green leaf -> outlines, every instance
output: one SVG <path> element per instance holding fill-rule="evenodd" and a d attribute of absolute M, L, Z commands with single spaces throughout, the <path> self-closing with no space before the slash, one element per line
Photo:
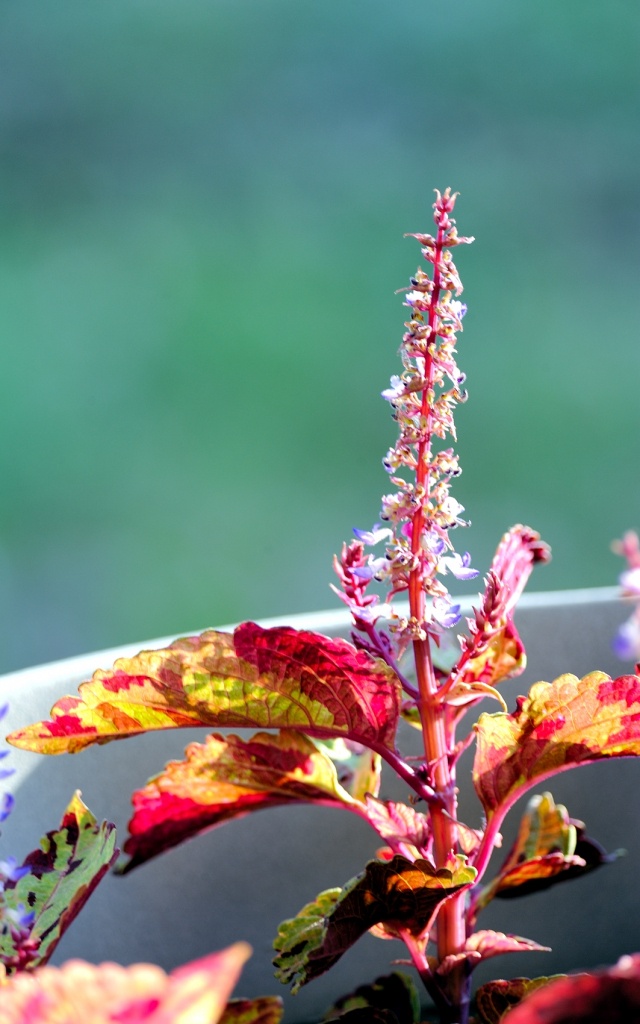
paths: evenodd
<path fill-rule="evenodd" d="M 487 983 L 477 989 L 476 996 L 476 1007 L 478 1012 L 480 1024 L 500 1024 L 507 1013 L 528 995 L 555 980 L 565 977 L 564 975 L 554 975 L 549 977 L 541 977 L 533 979 L 525 978 L 516 978 L 509 980 L 498 980 Z"/>
<path fill-rule="evenodd" d="M 294 919 L 282 923 L 274 944 L 278 954 L 274 961 L 277 968 L 276 976 L 285 983 L 292 982 L 292 991 L 297 992 L 302 985 L 326 972 L 366 931 L 380 925 L 388 937 L 395 937 L 408 932 L 417 937 L 427 931 L 440 903 L 473 882 L 476 872 L 460 859 L 453 869 L 434 869 L 427 861 L 419 860 L 413 863 L 400 855 L 388 862 L 372 861 L 367 864 L 364 872 L 352 880 L 341 890 L 327 890 L 313 903 L 306 906 Z"/>
<path fill-rule="evenodd" d="M 282 1000 L 278 997 L 261 997 L 254 999 L 234 999 L 229 1001 L 220 1019 L 220 1024 L 279 1024 L 283 1015 L 283 1007 Z"/>
<path fill-rule="evenodd" d="M 489 819 L 501 805 L 503 810 L 511 805 L 519 795 L 532 785 L 561 771 L 605 758 L 640 755 L 640 677 L 627 675 L 613 680 L 603 672 L 593 672 L 582 679 L 566 674 L 551 683 L 541 682 L 534 684 L 527 698 L 519 698 L 514 714 L 482 714 L 476 724 L 477 746 L 473 771 L 474 785 Z"/>
<path fill-rule="evenodd" d="M 484 908 L 493 897 L 507 898 L 526 895 L 549 887 L 561 881 L 577 877 L 615 859 L 616 854 L 609 855 L 597 844 L 585 836 L 583 823 L 571 819 L 564 805 L 556 805 L 550 792 L 531 797 L 521 822 L 517 836 L 497 876 L 483 891 L 478 901 L 478 908 Z"/>
<path fill-rule="evenodd" d="M 8 739 L 13 745 L 47 754 L 74 753 L 89 745 L 155 730 L 190 726 L 225 727 L 293 728 L 315 736 L 342 736 L 371 747 L 393 749 L 400 707 L 400 684 L 395 674 L 384 662 L 344 641 L 286 627 L 264 629 L 253 623 L 244 623 L 232 635 L 213 631 L 175 641 L 166 650 L 142 652 L 132 659 L 119 659 L 110 671 L 97 671 L 90 681 L 80 685 L 78 697 L 65 696 L 52 708 L 51 719 L 15 732 Z"/>
<path fill-rule="evenodd" d="M 305 975 L 310 955 L 322 947 L 326 931 L 326 922 L 342 893 L 342 889 L 334 888 L 320 893 L 315 900 L 304 906 L 293 919 L 289 919 L 281 923 L 273 946 L 278 954 L 273 960 L 276 978 L 284 984 L 292 983 L 292 993 L 297 993 L 307 979 Z"/>
<path fill-rule="evenodd" d="M 323 1018 L 324 1023 L 337 1020 L 354 1024 L 359 1020 L 395 1024 L 417 1024 L 420 1020 L 420 1001 L 416 987 L 411 977 L 399 972 L 380 977 L 370 984 L 357 988 L 355 992 L 338 1000 Z"/>
<path fill-rule="evenodd" d="M 35 914 L 33 922 L 15 936 L 15 930 L 8 928 L 0 932 L 0 960 L 8 970 L 46 963 L 60 939 L 117 857 L 115 826 L 104 821 L 100 826 L 76 792 L 65 812 L 59 829 L 48 833 L 41 841 L 41 848 L 30 853 L 22 866 L 30 868 L 28 872 L 17 880 L 5 882 L 4 901 L 5 910 L 18 911 L 21 906 Z"/>
<path fill-rule="evenodd" d="M 314 802 L 352 809 L 359 804 L 340 786 L 334 762 L 304 734 L 284 729 L 280 734 L 258 733 L 247 741 L 233 735 L 212 734 L 203 744 L 193 743 L 187 747 L 185 761 L 170 761 L 164 771 L 150 780 L 146 786 L 133 794 L 134 814 L 129 824 L 130 835 L 123 848 L 131 858 L 125 867 L 124 872 L 175 846 L 215 826 L 253 811 L 288 803 Z"/>

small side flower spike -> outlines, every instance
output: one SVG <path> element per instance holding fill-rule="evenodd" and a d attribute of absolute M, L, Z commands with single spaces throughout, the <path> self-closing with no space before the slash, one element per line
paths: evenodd
<path fill-rule="evenodd" d="M 627 567 L 619 576 L 622 597 L 638 602 L 636 607 L 632 614 L 619 628 L 612 643 L 612 648 L 614 652 L 621 660 L 640 661 L 640 539 L 635 531 L 628 531 L 621 540 L 615 541 L 612 545 L 612 550 L 626 559 Z"/>

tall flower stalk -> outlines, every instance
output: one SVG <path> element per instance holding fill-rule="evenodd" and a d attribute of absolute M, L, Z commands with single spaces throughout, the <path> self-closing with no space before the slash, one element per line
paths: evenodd
<path fill-rule="evenodd" d="M 431 265 L 431 276 L 420 267 L 412 278 L 403 300 L 411 312 L 401 344 L 402 374 L 391 378 L 390 387 L 382 393 L 391 406 L 400 431 L 397 442 L 385 455 L 384 464 L 396 489 L 382 499 L 381 518 L 389 527 L 374 526 L 373 531 L 356 531 L 357 542 L 344 550 L 337 567 L 343 583 L 342 597 L 352 610 L 356 627 L 368 634 L 371 649 L 396 667 L 396 655 L 412 644 L 418 690 L 409 690 L 422 724 L 427 781 L 435 796 L 430 806 L 435 868 L 452 868 L 460 851 L 457 818 L 453 724 L 447 699 L 433 661 L 432 644 L 438 644 L 442 632 L 460 621 L 460 607 L 453 604 L 443 577 L 450 574 L 463 581 L 479 575 L 470 565 L 469 553 L 457 554 L 451 539 L 451 529 L 467 523 L 460 517 L 464 509 L 450 493 L 451 479 L 461 474 L 457 454 L 445 442 L 456 439 L 454 409 L 467 398 L 464 375 L 457 366 L 455 344 L 467 308 L 459 299 L 463 289 L 450 249 L 475 239 L 458 235 L 452 214 L 458 194 L 448 189 L 433 203 L 436 234 L 411 234 L 420 243 L 424 260 Z M 461 954 L 466 940 L 464 892 L 445 903 L 437 916 L 438 961 Z M 409 617 L 392 616 L 393 646 L 376 628 L 379 612 L 375 598 L 364 593 L 373 578 L 390 583 L 390 596 L 408 594 Z M 450 977 L 450 1002 L 458 1008 L 467 998 L 464 970 L 454 970 Z M 363 545 L 384 541 L 387 547 L 383 558 L 364 558 Z M 424 976 L 426 959 L 414 948 L 413 957 Z"/>

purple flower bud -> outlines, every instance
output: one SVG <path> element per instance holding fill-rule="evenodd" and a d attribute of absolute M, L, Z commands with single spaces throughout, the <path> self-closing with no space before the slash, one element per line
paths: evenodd
<path fill-rule="evenodd" d="M 17 927 L 27 929 L 35 922 L 35 911 L 27 911 L 22 901 L 16 908 L 10 908 L 5 910 L 5 916 Z"/>
<path fill-rule="evenodd" d="M 372 568 L 368 565 L 366 566 L 354 567 L 349 570 L 351 575 L 355 576 L 360 579 L 365 580 L 371 580 L 374 574 Z"/>
<path fill-rule="evenodd" d="M 0 823 L 6 820 L 11 812 L 15 803 L 14 798 L 11 794 L 7 793 L 0 795 Z"/>
<path fill-rule="evenodd" d="M 464 581 L 474 579 L 479 575 L 479 571 L 470 567 L 471 555 L 467 552 L 462 556 L 455 552 L 449 556 L 445 557 L 441 560 L 446 569 L 454 575 L 458 579 Z"/>
<path fill-rule="evenodd" d="M 0 874 L 5 881 L 11 881 L 15 882 L 29 873 L 31 869 L 27 866 L 18 866 L 16 858 L 10 856 L 0 862 Z"/>
<path fill-rule="evenodd" d="M 432 604 L 432 622 L 436 625 L 443 629 L 447 629 L 456 625 L 461 620 L 461 604 L 453 605 L 448 597 L 441 597 L 439 598 L 434 598 Z"/>
<path fill-rule="evenodd" d="M 615 654 L 622 660 L 635 660 L 640 659 L 640 622 L 637 615 L 635 614 L 621 625 L 616 634 L 612 643 L 612 648 Z"/>
<path fill-rule="evenodd" d="M 435 531 L 431 530 L 425 535 L 423 542 L 424 547 L 433 554 L 439 556 L 443 554 L 446 549 L 446 544 L 442 537 Z"/>
<path fill-rule="evenodd" d="M 353 532 L 357 539 L 368 546 L 373 546 L 385 539 L 391 539 L 393 534 L 390 528 L 381 528 L 380 523 L 375 523 L 370 531 L 354 528 Z"/>

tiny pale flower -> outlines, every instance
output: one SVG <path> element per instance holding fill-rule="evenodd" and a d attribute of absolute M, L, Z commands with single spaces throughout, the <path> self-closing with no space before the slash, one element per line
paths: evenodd
<path fill-rule="evenodd" d="M 381 396 L 386 400 L 390 402 L 395 402 L 404 392 L 405 388 L 404 383 L 398 375 L 393 375 L 390 379 L 390 387 L 381 392 Z"/>

